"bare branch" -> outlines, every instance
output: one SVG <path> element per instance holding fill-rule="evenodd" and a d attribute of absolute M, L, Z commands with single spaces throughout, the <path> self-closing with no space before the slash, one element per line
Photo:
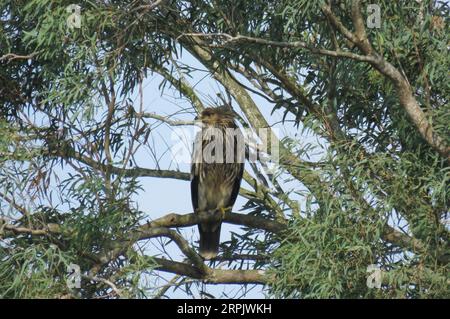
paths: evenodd
<path fill-rule="evenodd" d="M 171 287 L 178 286 L 180 285 L 178 284 L 177 283 L 178 279 L 182 277 L 179 275 L 175 275 L 170 281 L 159 289 L 159 290 L 154 297 L 154 299 L 161 299 Z"/>
<path fill-rule="evenodd" d="M 369 56 L 372 52 L 372 47 L 368 39 L 366 34 L 364 21 L 361 13 L 360 6 L 360 0 L 353 0 L 351 10 L 352 14 L 352 18 L 355 29 L 355 33 L 356 39 L 359 43 L 354 43 L 361 47 L 362 47 L 364 52 Z"/>
<path fill-rule="evenodd" d="M 166 0 L 158 0 L 149 4 L 141 5 L 135 8 L 133 11 L 144 9 L 144 12 L 147 12 L 154 9 L 168 1 Z"/>
<path fill-rule="evenodd" d="M 108 170 L 112 173 L 118 175 L 129 177 L 149 177 L 166 178 L 170 178 L 184 180 L 190 180 L 190 174 L 183 172 L 171 170 L 165 170 L 142 168 L 138 167 L 132 168 L 121 168 L 111 165 L 103 164 L 92 159 L 88 157 L 82 155 L 76 152 L 72 152 L 69 157 L 77 160 L 93 168 L 98 169 L 104 171 Z"/>
<path fill-rule="evenodd" d="M 151 238 L 164 236 L 169 238 L 173 240 L 185 255 L 194 265 L 202 274 L 206 274 L 209 272 L 209 268 L 204 264 L 203 259 L 194 249 L 190 247 L 189 243 L 180 235 L 175 231 L 165 227 L 161 227 L 143 228 L 141 227 L 138 232 L 137 232 L 130 237 L 130 240 L 133 242 L 137 240 L 142 240 Z"/>
<path fill-rule="evenodd" d="M 231 45 L 242 44 L 246 44 L 250 43 L 277 47 L 294 48 L 300 48 L 305 49 L 314 54 L 325 55 L 325 56 L 349 58 L 357 61 L 366 62 L 370 62 L 374 61 L 374 57 L 366 55 L 360 55 L 350 52 L 340 50 L 336 51 L 313 47 L 302 41 L 284 42 L 268 40 L 266 39 L 240 35 L 234 36 L 224 33 L 212 33 L 208 34 L 196 33 L 186 33 L 179 36 L 178 39 L 185 36 L 200 37 L 206 38 L 215 37 L 221 37 L 227 39 L 222 43 L 217 45 L 215 44 L 205 44 L 210 47 L 225 47 Z"/>
<path fill-rule="evenodd" d="M 196 94 L 194 88 L 182 77 L 178 79 L 171 75 L 171 74 L 168 70 L 161 66 L 152 65 L 151 68 L 166 79 L 183 95 L 190 101 L 197 111 L 197 112 L 201 112 L 205 108 L 203 104 L 199 98 Z"/>
<path fill-rule="evenodd" d="M 211 220 L 211 214 L 199 213 L 193 213 L 180 215 L 180 214 L 171 213 L 148 223 L 139 229 L 143 230 L 154 227 L 187 227 L 196 225 L 201 222 L 207 220 Z M 287 226 L 283 224 L 275 221 L 260 217 L 235 213 L 226 212 L 222 221 L 230 224 L 241 225 L 253 228 L 262 229 L 270 232 L 277 233 L 283 231 Z M 218 219 L 220 214 L 217 214 Z"/>
<path fill-rule="evenodd" d="M 47 236 L 52 234 L 56 234 L 60 233 L 60 225 L 53 223 L 46 224 L 44 228 L 37 229 L 26 227 L 13 225 L 9 221 L 4 218 L 0 218 L 0 238 L 5 236 L 3 234 L 8 232 L 16 235 L 23 234 L 27 234 L 37 236 Z"/>
<path fill-rule="evenodd" d="M 171 213 L 141 226 L 129 235 L 127 243 L 133 242 L 152 237 L 165 236 L 169 237 L 182 246 L 180 248 L 190 259 L 191 257 L 198 263 L 200 257 L 192 252 L 190 247 L 180 235 L 167 229 L 168 228 L 188 227 L 196 225 L 205 220 L 211 220 L 211 218 L 220 218 L 220 213 L 213 217 L 209 214 L 201 213 L 179 214 Z M 287 229 L 287 225 L 275 221 L 260 217 L 235 213 L 226 212 L 222 221 L 227 223 L 265 230 L 271 232 L 280 234 Z M 383 239 L 395 245 L 409 249 L 414 252 L 423 253 L 426 248 L 420 240 L 411 237 L 386 224 L 384 234 L 382 235 Z M 12 225 L 5 219 L 0 219 L 0 230 L 12 232 L 14 234 L 28 234 L 38 236 L 48 236 L 52 234 L 60 234 L 61 232 L 59 225 L 50 223 L 45 228 L 39 229 L 34 229 Z M 120 253 L 124 248 L 123 244 L 117 243 L 116 253 Z M 105 262 L 111 260 L 100 257 L 98 259 Z M 111 257 L 117 255 L 109 253 L 107 255 Z"/>
<path fill-rule="evenodd" d="M 16 203 L 16 201 L 12 198 L 10 198 L 5 194 L 1 192 L 0 193 L 0 198 L 1 198 L 7 202 L 10 206 L 23 215 L 27 216 L 31 215 L 30 214 L 26 208 Z M 0 156 L 2 156 L 2 154 L 0 151 Z"/>
<path fill-rule="evenodd" d="M 80 276 L 88 280 L 93 281 L 104 283 L 106 285 L 110 287 L 116 296 L 120 297 L 122 296 L 122 292 L 121 291 L 114 283 L 109 280 L 96 276 L 92 276 L 84 274 L 83 274 Z"/>
<path fill-rule="evenodd" d="M 136 113 L 136 116 L 143 118 L 150 118 L 155 119 L 168 124 L 171 126 L 180 126 L 191 125 L 195 125 L 195 121 L 183 120 L 174 120 L 172 119 L 168 116 L 163 116 L 155 113 L 149 112 L 144 112 L 142 113 Z"/>
<path fill-rule="evenodd" d="M 30 54 L 26 55 L 20 55 L 12 53 L 9 53 L 4 55 L 0 57 L 0 62 L 4 61 L 2 60 L 7 60 L 8 63 L 13 60 L 20 59 L 30 59 L 40 53 L 40 51 L 36 52 L 34 52 Z"/>
<path fill-rule="evenodd" d="M 156 258 L 151 258 L 160 266 L 156 266 L 156 270 L 164 271 L 183 276 L 187 276 L 191 278 L 202 280 L 202 282 L 212 284 L 267 284 L 272 279 L 262 270 L 231 270 L 213 269 L 208 267 L 209 271 L 205 274 L 203 274 L 196 268 L 185 263 L 167 260 L 168 259 Z"/>

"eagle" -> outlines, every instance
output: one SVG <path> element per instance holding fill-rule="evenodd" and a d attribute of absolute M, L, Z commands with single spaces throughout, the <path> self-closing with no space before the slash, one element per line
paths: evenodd
<path fill-rule="evenodd" d="M 217 107 L 210 107 L 203 110 L 197 119 L 201 127 L 195 138 L 192 157 L 191 174 L 191 198 L 194 212 L 206 214 L 212 218 L 201 220 L 198 226 L 200 236 L 199 247 L 199 254 L 205 259 L 211 259 L 217 256 L 219 248 L 222 218 L 224 213 L 232 209 L 238 195 L 243 174 L 245 157 L 243 136 L 235 121 L 235 114 L 229 105 Z"/>

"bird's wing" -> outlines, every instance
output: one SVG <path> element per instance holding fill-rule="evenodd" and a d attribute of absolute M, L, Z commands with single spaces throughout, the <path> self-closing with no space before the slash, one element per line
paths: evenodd
<path fill-rule="evenodd" d="M 239 193 L 241 181 L 242 179 L 244 168 L 244 163 L 242 163 L 238 165 L 240 166 L 236 166 L 237 170 L 238 170 L 235 178 L 234 181 L 231 194 L 229 201 L 226 206 L 227 208 L 233 206 L 236 200 Z"/>
<path fill-rule="evenodd" d="M 198 209 L 198 185 L 199 183 L 198 176 L 192 173 L 195 169 L 194 166 L 195 164 L 192 165 L 191 179 L 191 197 L 192 205 L 194 209 L 194 211 L 197 211 Z"/>
<path fill-rule="evenodd" d="M 232 188 L 231 195 L 226 207 L 232 207 L 236 201 L 240 188 L 240 186 L 244 170 L 244 165 L 243 161 L 245 157 L 243 153 L 241 154 L 239 148 L 238 143 L 243 143 L 243 138 L 242 134 L 239 129 L 238 133 L 239 137 L 235 136 L 232 146 L 234 149 L 235 163 L 233 163 L 234 177 Z"/>
<path fill-rule="evenodd" d="M 201 158 L 202 154 L 201 147 L 202 140 L 201 139 L 200 131 L 196 136 L 194 141 L 193 148 L 190 179 L 191 179 L 191 199 L 194 211 L 198 210 L 199 205 L 198 196 L 198 189 L 200 181 L 200 175 L 199 177 L 200 172 Z"/>

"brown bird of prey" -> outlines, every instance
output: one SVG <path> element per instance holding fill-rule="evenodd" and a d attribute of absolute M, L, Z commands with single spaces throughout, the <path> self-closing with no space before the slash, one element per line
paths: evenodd
<path fill-rule="evenodd" d="M 218 253 L 220 240 L 221 222 L 224 213 L 232 209 L 238 195 L 244 168 L 244 144 L 243 136 L 234 120 L 235 114 L 228 105 L 214 108 L 206 108 L 197 119 L 201 121 L 201 131 L 197 134 L 195 139 L 191 170 L 191 196 L 194 212 L 211 215 L 211 221 L 207 218 L 198 225 L 200 235 L 199 250 L 200 255 L 206 259 L 213 259 Z"/>

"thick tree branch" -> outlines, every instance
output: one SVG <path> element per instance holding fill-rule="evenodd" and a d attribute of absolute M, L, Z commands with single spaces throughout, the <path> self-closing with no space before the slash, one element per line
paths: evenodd
<path fill-rule="evenodd" d="M 150 257 L 154 261 L 159 265 L 154 269 L 197 279 L 202 280 L 202 282 L 210 284 L 267 284 L 272 279 L 262 270 L 226 270 L 209 268 L 209 271 L 205 274 L 201 272 L 193 266 L 181 262 L 171 261 L 166 259 Z"/>
<path fill-rule="evenodd" d="M 373 50 L 366 33 L 364 20 L 361 13 L 360 6 L 360 0 L 352 0 L 351 12 L 352 16 L 353 24 L 355 28 L 355 36 L 357 43 L 354 43 L 363 49 L 362 51 L 369 56 L 371 56 Z M 370 62 L 375 62 L 373 61 L 367 61 Z"/>
<path fill-rule="evenodd" d="M 164 236 L 169 237 L 181 245 L 180 249 L 190 258 L 191 257 L 197 262 L 200 260 L 194 255 L 191 256 L 192 252 L 180 235 L 167 229 L 168 228 L 188 227 L 193 226 L 207 219 L 211 220 L 211 214 L 193 213 L 183 215 L 172 213 L 164 216 L 139 227 L 136 231 L 130 233 L 127 242 L 130 243 L 147 238 Z M 222 221 L 227 223 L 265 230 L 271 232 L 280 234 L 287 229 L 287 225 L 260 217 L 248 215 L 226 212 Z M 426 249 L 425 245 L 419 240 L 408 236 L 388 225 L 387 224 L 381 238 L 397 246 L 409 249 L 413 252 L 424 253 Z M 48 236 L 54 234 L 60 234 L 61 230 L 58 224 L 48 224 L 45 228 L 37 229 L 33 229 L 21 226 L 12 225 L 6 219 L 0 219 L 0 229 L 4 232 L 10 232 L 14 234 L 26 234 L 38 236 Z M 116 243 L 116 253 L 123 251 L 125 247 L 121 243 Z M 215 218 L 221 218 L 220 214 L 216 214 Z M 108 253 L 109 256 L 116 255 Z M 105 261 L 105 258 L 99 258 Z"/>
<path fill-rule="evenodd" d="M 145 225 L 141 226 L 140 230 L 143 231 L 150 228 L 157 227 L 187 227 L 196 225 L 201 222 L 212 219 L 210 214 L 195 213 L 185 214 L 179 214 L 171 213 L 155 220 L 149 222 Z M 285 229 L 286 229 L 286 225 L 275 221 L 260 217 L 235 213 L 226 212 L 222 221 L 227 223 L 244 226 L 252 228 L 261 229 L 275 233 L 279 233 Z M 220 214 L 216 214 L 216 218 L 220 218 Z"/>

